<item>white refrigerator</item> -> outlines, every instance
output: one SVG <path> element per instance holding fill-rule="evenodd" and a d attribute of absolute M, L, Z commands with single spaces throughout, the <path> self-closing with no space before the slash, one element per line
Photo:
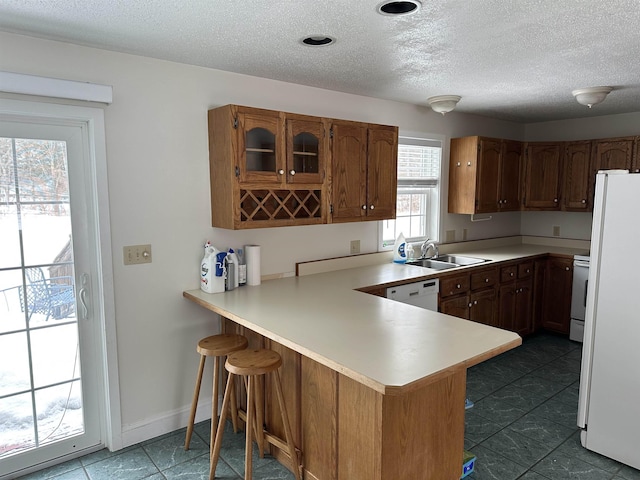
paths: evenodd
<path fill-rule="evenodd" d="M 591 260 L 588 280 L 586 312 L 578 410 L 578 426 L 582 428 L 581 441 L 584 447 L 640 470 L 640 174 L 630 174 L 626 171 L 613 170 L 597 173 L 591 244 Z"/>

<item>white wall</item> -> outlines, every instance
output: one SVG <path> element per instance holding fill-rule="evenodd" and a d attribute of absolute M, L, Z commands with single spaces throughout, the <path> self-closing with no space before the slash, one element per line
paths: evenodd
<path fill-rule="evenodd" d="M 205 239 L 221 247 L 255 243 L 263 245 L 262 274 L 292 273 L 296 261 L 348 255 L 350 239 L 360 239 L 362 252 L 376 251 L 377 226 L 376 222 L 265 229 L 236 232 L 210 228 L 207 109 L 231 103 L 322 116 L 397 125 L 404 134 L 439 134 L 448 137 L 475 134 L 522 139 L 524 126 L 454 112 L 444 117 L 423 106 L 392 102 L 324 90 L 17 35 L 0 33 L 1 70 L 113 85 L 114 103 L 105 109 L 110 204 L 122 418 L 125 444 L 179 427 L 190 401 L 197 364 L 195 345 L 199 338 L 217 332 L 218 324 L 211 313 L 181 298 L 182 290 L 199 288 L 198 267 Z M 518 234 L 519 218 L 507 215 L 490 223 L 470 225 L 469 238 Z M 121 256 L 124 245 L 152 243 L 153 264 L 124 267 Z M 458 225 L 459 219 L 446 215 L 444 225 Z M 203 392 L 210 392 L 210 384 L 203 384 Z"/>

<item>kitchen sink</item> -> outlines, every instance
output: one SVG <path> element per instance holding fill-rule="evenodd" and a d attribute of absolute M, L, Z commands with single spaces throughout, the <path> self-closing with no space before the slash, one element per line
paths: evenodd
<path fill-rule="evenodd" d="M 433 259 L 421 259 L 408 262 L 405 264 L 410 265 L 423 267 L 430 268 L 436 270 L 443 270 L 460 266 L 459 264 Z"/>
<path fill-rule="evenodd" d="M 429 268 L 436 270 L 443 270 L 463 266 L 473 265 L 489 261 L 489 260 L 480 258 L 457 255 L 441 255 L 434 258 L 414 260 L 406 263 L 408 265 L 419 266 Z"/>
<path fill-rule="evenodd" d="M 430 260 L 432 260 L 456 264 L 459 266 L 464 266 L 477 264 L 482 263 L 489 261 L 490 260 L 474 257 L 470 257 L 458 255 L 441 255 Z"/>

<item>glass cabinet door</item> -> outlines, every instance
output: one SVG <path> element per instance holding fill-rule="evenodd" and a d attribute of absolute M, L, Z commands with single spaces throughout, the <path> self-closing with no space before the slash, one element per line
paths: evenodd
<path fill-rule="evenodd" d="M 279 117 L 275 111 L 276 115 L 269 115 L 246 113 L 239 114 L 240 132 L 239 138 L 240 164 L 240 181 L 245 182 L 279 183 L 284 181 L 285 177 L 281 123 Z"/>
<path fill-rule="evenodd" d="M 324 176 L 324 150 L 325 128 L 324 122 L 320 119 L 316 120 L 287 119 L 287 182 L 292 183 L 322 183 Z"/>

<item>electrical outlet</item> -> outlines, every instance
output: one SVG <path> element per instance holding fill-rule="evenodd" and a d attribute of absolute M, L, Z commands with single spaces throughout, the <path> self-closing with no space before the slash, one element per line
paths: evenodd
<path fill-rule="evenodd" d="M 445 241 L 448 243 L 455 242 L 455 230 L 449 230 L 445 232 Z"/>
<path fill-rule="evenodd" d="M 356 254 L 360 253 L 360 240 L 352 240 L 350 243 L 350 253 L 352 254 Z"/>
<path fill-rule="evenodd" d="M 555 237 L 559 237 L 560 235 L 560 226 L 556 226 L 558 225 L 554 226 L 553 227 L 553 236 Z"/>
<path fill-rule="evenodd" d="M 130 265 L 148 263 L 152 263 L 151 244 L 146 244 L 144 245 L 135 245 L 127 246 L 123 247 L 124 265 Z"/>

